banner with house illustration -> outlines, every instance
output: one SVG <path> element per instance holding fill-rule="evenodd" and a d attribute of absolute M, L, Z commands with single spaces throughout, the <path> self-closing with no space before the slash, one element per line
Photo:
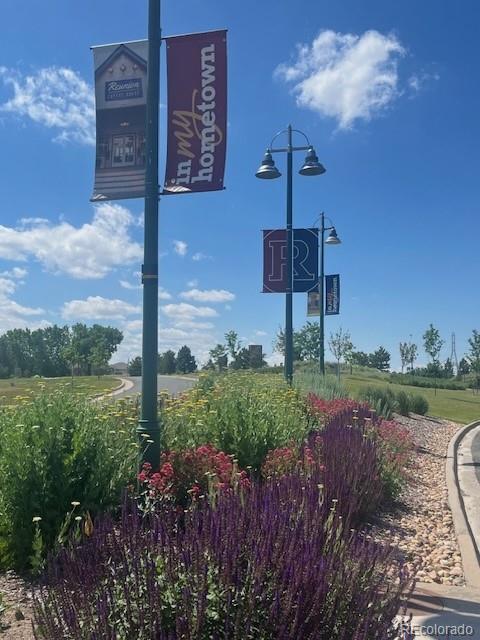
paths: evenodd
<path fill-rule="evenodd" d="M 166 38 L 168 102 L 167 111 L 167 159 L 163 194 L 203 192 L 224 189 L 224 173 L 226 149 L 227 107 L 227 81 L 226 30 L 221 30 Z"/>
<path fill-rule="evenodd" d="M 143 40 L 122 44 L 106 45 L 93 48 L 95 75 L 96 134 L 96 156 L 95 179 L 92 201 L 100 201 L 144 197 L 145 193 L 146 141 L 146 113 L 148 40 Z"/>
<path fill-rule="evenodd" d="M 307 292 L 307 317 L 312 316 L 320 316 L 321 310 L 321 300 L 320 293 L 319 289 L 315 290 Z"/>

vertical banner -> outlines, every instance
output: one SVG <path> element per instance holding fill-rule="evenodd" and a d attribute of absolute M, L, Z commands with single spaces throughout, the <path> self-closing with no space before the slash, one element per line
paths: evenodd
<path fill-rule="evenodd" d="M 166 171 L 163 194 L 200 192 L 220 190 L 224 188 L 224 173 L 226 149 L 227 97 L 226 30 L 166 38 L 167 48 L 168 118 Z"/>
<path fill-rule="evenodd" d="M 145 168 L 147 76 L 148 41 L 143 40 L 129 43 L 93 47 L 95 79 L 96 131 L 96 157 L 94 190 L 90 201 L 99 201 L 145 197 Z"/>
<path fill-rule="evenodd" d="M 340 296 L 340 277 L 338 273 L 334 275 L 328 275 L 325 277 L 326 285 L 325 315 L 334 315 L 339 314 Z"/>
<path fill-rule="evenodd" d="M 320 316 L 321 309 L 321 305 L 320 294 L 319 290 L 314 290 L 307 293 L 307 316 Z"/>
<path fill-rule="evenodd" d="M 318 288 L 318 229 L 294 229 L 293 270 L 293 292 L 307 292 Z M 263 230 L 264 267 L 263 272 L 263 293 L 285 293 L 287 288 L 287 274 L 286 270 L 287 258 L 287 236 L 285 228 L 278 230 Z"/>

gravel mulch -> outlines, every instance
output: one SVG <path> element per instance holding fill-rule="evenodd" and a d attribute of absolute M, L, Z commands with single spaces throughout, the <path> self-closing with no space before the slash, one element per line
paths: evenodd
<path fill-rule="evenodd" d="M 12 571 L 0 574 L 0 592 L 3 597 L 3 604 L 7 607 L 4 615 L 0 619 L 0 636 L 1 640 L 33 640 L 31 601 L 31 585 L 23 580 Z"/>
<path fill-rule="evenodd" d="M 448 445 L 454 433 L 462 426 L 449 421 L 422 416 L 412 415 L 411 417 L 395 416 L 394 419 L 408 428 L 414 439 L 417 449 L 413 465 L 409 473 L 411 478 L 405 484 L 398 503 L 390 513 L 384 514 L 372 525 L 372 536 L 396 546 L 419 582 L 461 586 L 465 584 L 460 552 L 455 534 L 452 517 L 448 502 L 445 468 Z"/>

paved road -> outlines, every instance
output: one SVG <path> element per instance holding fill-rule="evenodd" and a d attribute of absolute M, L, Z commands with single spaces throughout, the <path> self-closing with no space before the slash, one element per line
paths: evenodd
<path fill-rule="evenodd" d="M 480 485 L 480 430 L 475 436 L 473 440 L 472 447 L 472 457 L 475 465 L 475 469 L 477 478 Z"/>
<path fill-rule="evenodd" d="M 176 395 L 191 388 L 195 384 L 195 380 L 181 378 L 177 378 L 172 376 L 165 376 L 157 375 L 157 386 L 158 390 L 166 390 L 171 394 Z M 125 379 L 133 381 L 134 386 L 126 392 L 116 396 L 116 398 L 134 395 L 141 392 L 141 377 L 130 377 Z"/>

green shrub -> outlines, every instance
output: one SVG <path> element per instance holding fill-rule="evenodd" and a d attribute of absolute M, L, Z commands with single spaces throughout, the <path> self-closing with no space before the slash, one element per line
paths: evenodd
<path fill-rule="evenodd" d="M 179 397 L 166 400 L 162 413 L 166 449 L 179 451 L 209 444 L 224 452 L 235 456 L 241 468 L 251 467 L 259 469 L 268 451 L 294 441 L 301 442 L 308 432 L 309 427 L 304 400 L 300 392 L 287 386 L 279 375 L 268 376 L 249 372 L 235 372 L 218 377 L 212 386 L 203 384 L 201 374 L 198 387 Z"/>
<path fill-rule="evenodd" d="M 304 371 L 295 374 L 294 379 L 294 386 L 299 389 L 307 393 L 313 393 L 317 396 L 326 400 L 330 400 L 348 397 L 348 392 L 336 377 L 332 375 L 321 376 L 318 372 L 310 371 Z"/>
<path fill-rule="evenodd" d="M 367 386 L 360 390 L 359 395 L 359 399 L 368 403 L 377 413 L 379 415 L 387 419 L 390 419 L 397 406 L 395 395 L 390 389 L 381 387 Z"/>
<path fill-rule="evenodd" d="M 464 383 L 452 380 L 439 378 L 431 378 L 393 372 L 390 375 L 389 382 L 397 384 L 425 388 L 436 388 L 452 390 L 465 390 L 468 385 Z"/>
<path fill-rule="evenodd" d="M 429 410 L 429 406 L 428 402 L 424 396 L 417 394 L 411 395 L 411 408 L 410 410 L 414 413 L 421 415 L 425 415 Z"/>
<path fill-rule="evenodd" d="M 397 410 L 401 415 L 408 416 L 411 409 L 411 396 L 404 391 L 400 391 L 396 393 L 396 398 Z"/>
<path fill-rule="evenodd" d="M 32 559 L 39 563 L 39 534 L 36 534 L 37 525 L 40 529 L 43 555 L 51 550 L 74 517 L 118 507 L 122 489 L 135 478 L 138 450 L 133 429 L 135 418 L 126 418 L 122 404 L 103 406 L 61 391 L 37 396 L 32 402 L 0 411 L 0 555 L 0 565 L 22 569 L 32 568 Z M 72 508 L 72 502 L 79 503 Z"/>

